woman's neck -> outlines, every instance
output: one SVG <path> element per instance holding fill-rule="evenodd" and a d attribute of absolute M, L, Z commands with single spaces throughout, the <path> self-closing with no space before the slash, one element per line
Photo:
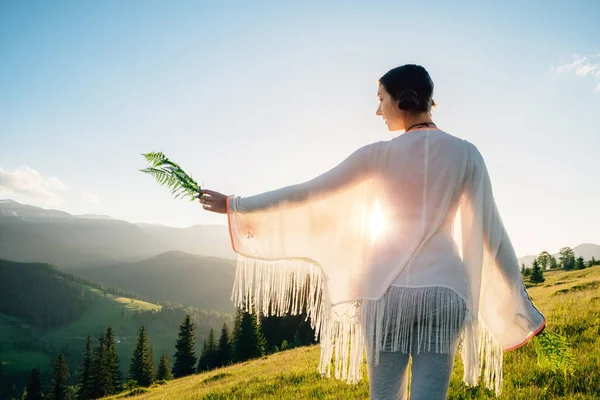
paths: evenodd
<path fill-rule="evenodd" d="M 405 121 L 405 130 L 409 129 L 412 126 L 422 123 L 433 123 L 430 113 L 424 112 L 425 113 L 420 113 L 415 115 L 411 115 L 406 118 Z"/>

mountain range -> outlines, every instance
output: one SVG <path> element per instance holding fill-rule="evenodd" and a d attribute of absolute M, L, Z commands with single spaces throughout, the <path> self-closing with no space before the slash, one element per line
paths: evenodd
<path fill-rule="evenodd" d="M 126 291 L 135 293 L 150 301 L 163 304 L 167 302 L 182 304 L 202 309 L 216 311 L 222 313 L 233 313 L 235 309 L 231 296 L 235 275 L 235 261 L 221 258 L 200 256 L 178 251 L 169 251 L 142 261 L 134 262 L 119 262 L 76 270 L 77 275 L 99 282 L 110 287 L 117 287 Z"/>
<path fill-rule="evenodd" d="M 0 257 L 25 262 L 47 262 L 75 272 L 91 269 L 86 276 L 119 286 L 122 282 L 110 280 L 118 276 L 132 284 L 132 279 L 126 278 L 127 272 L 117 272 L 121 266 L 126 271 L 143 270 L 144 261 L 156 268 L 158 263 L 173 268 L 181 262 L 191 272 L 189 265 L 196 263 L 205 264 L 209 257 L 233 261 L 237 257 L 231 246 L 227 227 L 219 225 L 196 225 L 184 228 L 142 223 L 135 224 L 108 216 L 91 214 L 75 215 L 59 210 L 46 209 L 5 199 L 0 201 Z M 581 256 L 587 261 L 592 257 L 600 260 L 600 245 L 584 243 L 573 248 L 576 257 Z M 536 256 L 528 255 L 519 258 L 519 263 L 529 267 Z M 122 289 L 139 290 L 137 286 L 128 284 Z M 113 271 L 113 274 L 101 273 L 102 270 Z M 192 296 L 195 304 L 199 298 Z M 189 258 L 180 253 L 189 253 Z M 223 279 L 232 279 L 230 275 Z M 164 253 L 163 257 L 155 258 Z"/>
<path fill-rule="evenodd" d="M 47 262 L 73 270 L 120 262 L 136 262 L 169 251 L 178 251 L 210 257 L 229 259 L 235 259 L 235 254 L 232 250 L 226 226 L 212 225 L 197 225 L 185 228 L 180 228 L 148 224 L 135 224 L 107 216 L 91 215 L 73 215 L 63 211 L 40 208 L 6 199 L 0 201 L 0 257 L 17 261 L 36 262 Z"/>

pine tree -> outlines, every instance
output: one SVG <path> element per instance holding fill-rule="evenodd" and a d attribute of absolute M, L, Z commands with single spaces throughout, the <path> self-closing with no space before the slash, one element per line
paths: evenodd
<path fill-rule="evenodd" d="M 145 326 L 142 325 L 139 331 L 137 343 L 132 356 L 129 374 L 129 379 L 136 381 L 139 386 L 146 387 L 150 386 L 154 380 L 154 366 L 152 353 L 148 343 L 148 335 Z"/>
<path fill-rule="evenodd" d="M 101 335 L 98 339 L 98 346 L 94 349 L 92 362 L 91 375 L 91 388 L 90 398 L 94 399 L 104 397 L 110 393 L 109 391 L 111 384 L 111 376 L 107 361 L 106 340 L 104 335 Z"/>
<path fill-rule="evenodd" d="M 213 328 L 211 328 L 208 337 L 204 340 L 202 352 L 198 364 L 198 372 L 206 371 L 211 370 L 217 367 L 218 350 L 218 346 L 215 337 Z"/>
<path fill-rule="evenodd" d="M 263 356 L 266 350 L 266 341 L 257 322 L 256 315 L 250 312 L 243 311 L 239 329 L 239 333 L 236 338 L 234 349 L 236 361 L 244 361 Z"/>
<path fill-rule="evenodd" d="M 33 368 L 31 372 L 26 388 L 26 394 L 23 400 L 42 400 L 43 398 L 42 386 L 40 377 L 38 369 Z"/>
<path fill-rule="evenodd" d="M 92 366 L 92 361 L 93 357 L 92 350 L 91 337 L 87 336 L 84 352 L 84 358 L 82 368 L 82 373 L 80 381 L 80 388 L 77 395 L 78 400 L 90 400 L 92 392 L 92 378 L 91 374 Z"/>
<path fill-rule="evenodd" d="M 167 381 L 172 379 L 172 376 L 170 368 L 169 363 L 168 357 L 166 353 L 163 353 L 161 357 L 158 369 L 157 376 L 157 380 L 163 380 Z"/>
<path fill-rule="evenodd" d="M 225 366 L 231 363 L 232 359 L 232 351 L 231 340 L 228 327 L 226 323 L 224 323 L 221 331 L 221 335 L 219 339 L 216 361 L 216 366 L 218 367 Z"/>
<path fill-rule="evenodd" d="M 536 259 L 533 262 L 531 274 L 530 278 L 530 282 L 536 284 L 541 283 L 545 281 L 545 279 L 543 276 L 543 271 L 540 267 Z"/>
<path fill-rule="evenodd" d="M 196 364 L 197 358 L 195 352 L 195 326 L 191 320 L 189 315 L 186 316 L 182 324 L 181 323 L 176 346 L 175 361 L 173 367 L 173 376 L 177 378 L 189 375 L 194 374 L 196 369 Z"/>
<path fill-rule="evenodd" d="M 526 270 L 525 265 L 526 264 L 522 263 L 521 273 L 524 277 L 525 276 L 525 272 Z"/>
<path fill-rule="evenodd" d="M 68 386 L 68 381 L 69 377 L 68 370 L 64 356 L 61 354 L 59 354 L 55 362 L 54 367 L 51 388 L 49 394 L 49 398 L 52 400 L 71 400 L 71 393 Z"/>
<path fill-rule="evenodd" d="M 203 342 L 202 349 L 199 357 L 198 358 L 197 372 L 209 371 L 208 354 L 208 348 L 207 339 L 205 338 Z"/>
<path fill-rule="evenodd" d="M 232 349 L 231 360 L 233 362 L 239 362 L 238 358 L 237 360 L 236 345 L 237 341 L 240 334 L 241 323 L 243 314 L 242 308 L 237 307 L 233 323 L 233 329 L 230 341 L 231 351 Z"/>
<path fill-rule="evenodd" d="M 114 394 L 119 393 L 122 389 L 122 375 L 119 366 L 119 361 L 116 346 L 116 340 L 113 328 L 109 325 L 106 331 L 105 341 L 106 347 L 106 360 L 107 366 L 110 376 L 109 394 Z"/>
<path fill-rule="evenodd" d="M 575 270 L 585 269 L 586 265 L 585 264 L 584 258 L 581 256 L 580 256 L 576 259 L 574 267 Z"/>

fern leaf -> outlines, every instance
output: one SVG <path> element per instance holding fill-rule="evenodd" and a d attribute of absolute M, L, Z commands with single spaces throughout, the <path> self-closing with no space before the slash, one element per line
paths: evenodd
<path fill-rule="evenodd" d="M 151 166 L 139 170 L 142 172 L 150 175 L 155 178 L 158 183 L 169 188 L 176 199 L 182 197 L 189 196 L 191 201 L 195 200 L 199 189 L 201 188 L 194 179 L 190 176 L 176 163 L 170 160 L 161 152 L 142 153 L 142 155 Z"/>
<path fill-rule="evenodd" d="M 574 358 L 572 350 L 565 337 L 552 332 L 547 329 L 533 339 L 534 344 L 538 359 L 538 364 L 554 370 L 561 370 L 565 372 L 576 364 Z"/>

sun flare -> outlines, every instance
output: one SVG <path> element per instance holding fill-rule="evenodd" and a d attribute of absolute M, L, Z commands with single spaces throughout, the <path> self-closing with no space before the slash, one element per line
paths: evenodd
<path fill-rule="evenodd" d="M 377 238 L 385 231 L 386 225 L 383 210 L 377 198 L 371 219 L 372 243 L 374 243 Z"/>

